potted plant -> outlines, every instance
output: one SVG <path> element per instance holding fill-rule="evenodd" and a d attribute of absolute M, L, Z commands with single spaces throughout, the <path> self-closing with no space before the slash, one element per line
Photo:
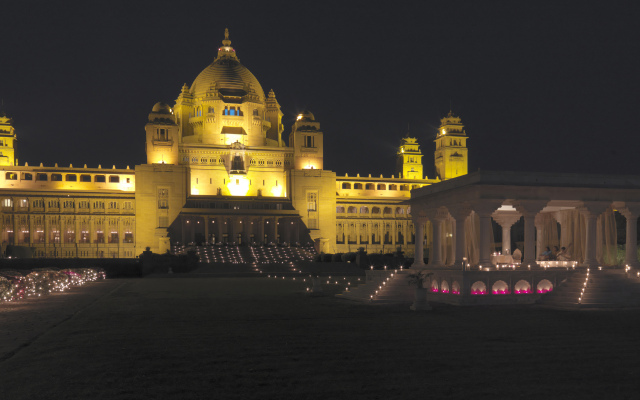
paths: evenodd
<path fill-rule="evenodd" d="M 427 294 L 429 289 L 424 287 L 424 283 L 429 281 L 428 278 L 432 276 L 434 272 L 426 272 L 426 270 L 418 270 L 413 273 L 407 276 L 409 285 L 415 284 L 416 285 L 414 302 L 410 308 L 415 311 L 420 310 L 432 310 L 427 301 Z"/>

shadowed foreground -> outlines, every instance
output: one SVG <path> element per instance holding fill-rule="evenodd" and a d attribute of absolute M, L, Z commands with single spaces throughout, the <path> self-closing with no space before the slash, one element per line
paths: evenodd
<path fill-rule="evenodd" d="M 160 279 L 98 281 L 73 293 L 18 305 L 0 305 L 1 356 L 0 369 L 0 399 L 72 398 L 121 399 L 272 399 L 505 398 L 636 398 L 638 391 L 640 318 L 638 311 L 570 312 L 528 307 L 473 308 L 437 307 L 432 312 L 416 313 L 403 306 L 367 306 L 330 297 L 311 297 L 305 293 L 303 283 L 262 278 Z M 15 329 L 32 329 L 21 338 L 22 344 L 9 340 Z"/>

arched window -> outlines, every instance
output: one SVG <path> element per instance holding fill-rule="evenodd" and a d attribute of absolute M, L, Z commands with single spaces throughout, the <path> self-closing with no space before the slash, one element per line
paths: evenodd
<path fill-rule="evenodd" d="M 378 207 L 373 207 L 372 212 L 372 214 L 380 214 L 380 208 Z"/>
<path fill-rule="evenodd" d="M 75 174 L 66 174 L 65 179 L 66 181 L 75 182 L 77 181 L 77 175 Z"/>
<path fill-rule="evenodd" d="M 336 208 L 336 212 L 339 213 L 343 213 L 345 212 L 345 208 L 342 206 L 337 206 Z"/>
<path fill-rule="evenodd" d="M 368 214 L 369 212 L 369 210 L 367 206 L 362 206 L 360 209 L 360 213 L 363 214 Z"/>
<path fill-rule="evenodd" d="M 388 215 L 392 214 L 392 209 L 389 207 L 385 207 L 383 213 L 384 215 Z"/>
<path fill-rule="evenodd" d="M 366 190 L 375 190 L 375 185 L 372 183 L 367 183 L 366 186 Z"/>
<path fill-rule="evenodd" d="M 362 187 L 362 183 L 355 183 L 353 187 L 355 189 L 361 190 L 363 186 Z"/>
<path fill-rule="evenodd" d="M 395 213 L 400 215 L 404 214 L 404 209 L 400 207 L 397 207 L 395 211 Z"/>
<path fill-rule="evenodd" d="M 400 185 L 400 190 L 403 191 L 408 191 L 410 190 L 409 185 L 405 185 L 407 184 L 403 185 Z"/>
<path fill-rule="evenodd" d="M 357 213 L 357 211 L 356 207 L 352 206 L 350 206 L 349 208 L 348 206 L 347 213 Z"/>
<path fill-rule="evenodd" d="M 377 190 L 386 190 L 386 184 L 378 184 L 377 186 Z"/>
<path fill-rule="evenodd" d="M 352 184 L 346 182 L 342 183 L 342 189 L 351 189 L 351 185 Z"/>
<path fill-rule="evenodd" d="M 484 282 L 480 281 L 477 281 L 471 285 L 471 294 L 474 295 L 485 295 L 486 293 L 486 286 Z"/>
<path fill-rule="evenodd" d="M 397 185 L 393 184 L 392 183 L 389 187 L 389 190 L 397 190 Z"/>
<path fill-rule="evenodd" d="M 505 281 L 499 280 L 493 284 L 492 289 L 492 293 L 495 294 L 510 294 L 509 286 L 508 285 Z"/>
<path fill-rule="evenodd" d="M 17 180 L 17 174 L 14 172 L 7 172 L 5 176 L 5 179 L 8 180 Z"/>

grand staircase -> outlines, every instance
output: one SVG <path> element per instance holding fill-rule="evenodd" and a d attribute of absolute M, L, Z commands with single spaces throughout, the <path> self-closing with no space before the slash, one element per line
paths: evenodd
<path fill-rule="evenodd" d="M 571 274 L 565 281 L 551 292 L 543 296 L 538 303 L 546 307 L 565 309 L 595 309 L 618 308 L 629 308 L 640 307 L 640 280 L 635 272 L 627 274 L 624 269 L 605 269 L 601 270 L 591 269 L 588 274 L 586 270 Z"/>
<path fill-rule="evenodd" d="M 201 263 L 208 263 L 259 264 L 273 264 L 278 263 L 287 264 L 294 263 L 298 261 L 311 261 L 315 255 L 315 251 L 313 247 L 290 247 L 268 246 L 206 245 L 208 246 L 175 246 L 171 249 L 173 254 L 186 254 L 186 251 L 193 249 L 199 257 Z"/>
<path fill-rule="evenodd" d="M 408 275 L 412 272 L 406 270 L 376 271 L 368 272 L 366 282 L 355 287 L 336 296 L 341 298 L 375 304 L 386 304 L 409 303 L 414 301 L 415 286 L 408 285 Z"/>

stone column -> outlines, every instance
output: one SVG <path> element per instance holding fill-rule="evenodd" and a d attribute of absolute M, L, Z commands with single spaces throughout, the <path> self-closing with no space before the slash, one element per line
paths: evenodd
<path fill-rule="evenodd" d="M 502 230 L 502 254 L 508 255 L 511 254 L 511 227 L 521 218 L 521 214 L 515 211 L 500 211 L 493 214 L 493 219 L 501 226 Z"/>
<path fill-rule="evenodd" d="M 544 225 L 543 221 L 543 217 L 540 213 L 535 216 L 534 223 L 536 230 L 536 260 L 540 259 L 541 255 L 544 250 L 543 237 L 544 232 L 543 229 Z"/>
<path fill-rule="evenodd" d="M 32 246 L 34 242 L 34 238 L 35 234 L 33 219 L 36 217 L 32 215 L 29 215 L 28 218 L 29 239 L 29 245 Z"/>
<path fill-rule="evenodd" d="M 423 217 L 413 217 L 413 221 L 415 229 L 415 240 L 414 263 L 412 264 L 412 268 L 416 269 L 425 268 L 424 259 L 424 254 L 423 250 L 424 242 L 424 225 L 427 219 Z"/>
<path fill-rule="evenodd" d="M 443 209 L 427 210 L 427 218 L 431 221 L 433 230 L 432 235 L 432 251 L 429 255 L 429 267 L 436 268 L 445 266 L 442 259 L 442 225 L 448 216 L 448 213 Z"/>
<path fill-rule="evenodd" d="M 217 243 L 221 243 L 223 238 L 224 228 L 224 222 L 225 222 L 223 217 L 217 217 L 216 220 L 217 227 L 216 228 L 216 241 Z"/>
<path fill-rule="evenodd" d="M 466 219 L 471 214 L 471 209 L 467 206 L 453 206 L 448 208 L 451 215 L 455 220 L 454 237 L 455 256 L 452 265 L 461 266 L 463 271 L 466 267 L 466 264 L 463 259 L 465 258 L 466 249 L 465 226 Z"/>
<path fill-rule="evenodd" d="M 258 218 L 257 223 L 258 227 L 257 232 L 257 236 L 256 240 L 258 244 L 259 243 L 264 244 L 265 240 L 264 233 L 264 228 L 265 222 L 263 218 Z"/>
<path fill-rule="evenodd" d="M 514 206 L 518 212 L 522 214 L 524 218 L 524 233 L 525 238 L 524 251 L 522 263 L 523 266 L 527 266 L 534 265 L 536 260 L 535 245 L 535 216 L 545 207 L 548 202 L 547 200 L 519 200 Z"/>
<path fill-rule="evenodd" d="M 627 204 L 625 208 L 620 210 L 622 214 L 626 217 L 626 231 L 625 260 L 625 264 L 633 268 L 637 268 L 640 267 L 640 263 L 638 262 L 637 249 L 637 221 L 640 214 L 640 205 L 631 205 Z"/>
<path fill-rule="evenodd" d="M 583 266 L 594 267 L 598 265 L 596 256 L 597 232 L 597 219 L 611 204 L 607 202 L 585 202 L 585 206 L 580 210 L 585 217 L 586 225 L 586 231 L 585 250 L 586 255 Z"/>

